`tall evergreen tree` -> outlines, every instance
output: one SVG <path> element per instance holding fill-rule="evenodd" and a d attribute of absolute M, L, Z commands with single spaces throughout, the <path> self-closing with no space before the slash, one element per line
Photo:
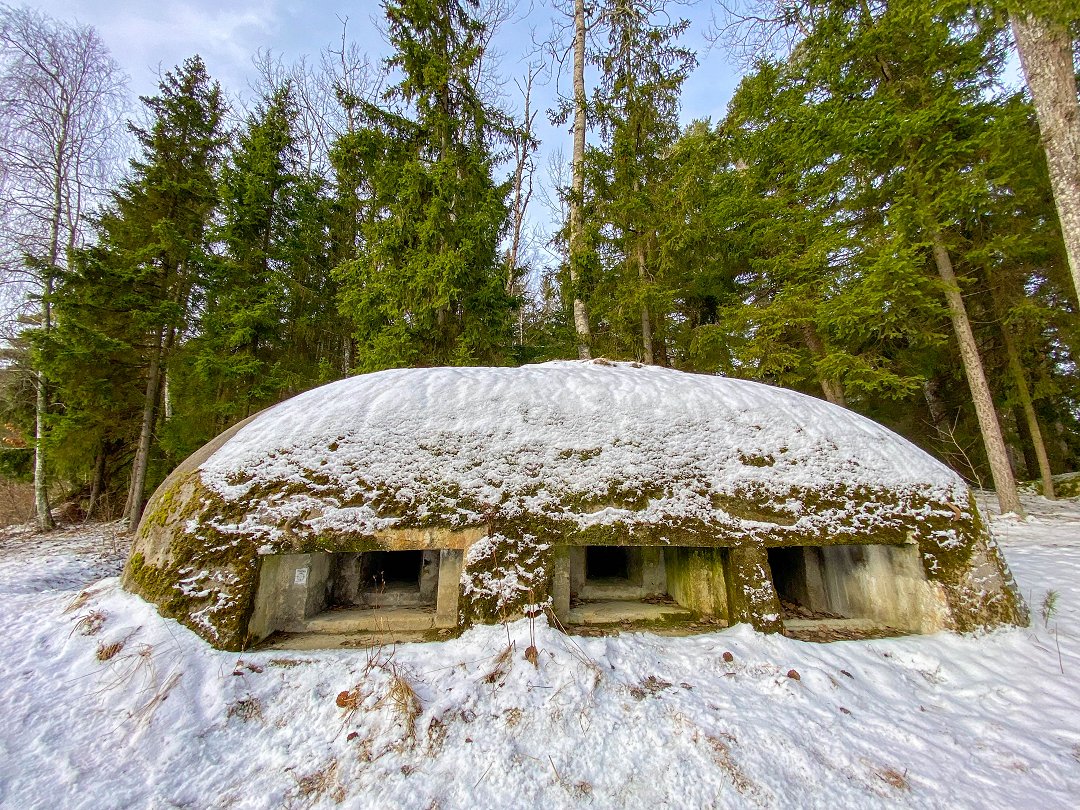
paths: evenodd
<path fill-rule="evenodd" d="M 668 19 L 665 6 L 652 0 L 612 0 L 601 10 L 608 43 L 594 56 L 602 74 L 593 100 L 594 119 L 602 135 L 602 145 L 587 152 L 588 175 L 590 179 L 589 212 L 605 244 L 601 249 L 607 260 L 598 285 L 594 314 L 615 325 L 632 313 L 639 339 L 640 359 L 649 364 L 665 362 L 664 327 L 672 301 L 660 273 L 661 200 L 671 169 L 670 152 L 677 137 L 680 88 L 696 62 L 692 52 L 676 43 L 689 22 L 657 22 L 657 18 Z"/>
<path fill-rule="evenodd" d="M 159 95 L 142 99 L 150 119 L 146 126 L 129 125 L 141 146 L 141 154 L 131 161 L 130 176 L 113 195 L 112 203 L 97 220 L 97 247 L 66 277 L 58 294 L 58 305 L 72 324 L 71 334 L 95 335 L 95 343 L 132 358 L 136 383 L 143 389 L 125 517 L 132 526 L 139 521 L 145 501 L 147 476 L 169 360 L 189 323 L 192 309 L 204 283 L 207 254 L 206 230 L 217 201 L 217 165 L 224 142 L 221 126 L 225 107 L 218 84 L 211 81 L 200 58 L 196 56 L 162 78 Z M 119 309 L 116 319 L 99 319 L 100 311 Z"/>
<path fill-rule="evenodd" d="M 880 211 L 875 229 L 862 232 L 879 244 L 894 246 L 880 257 L 905 275 L 921 266 L 934 271 L 945 300 L 1002 511 L 1022 511 L 993 399 L 965 303 L 956 258 L 962 239 L 956 224 L 976 210 L 989 190 L 981 161 L 987 142 L 992 87 L 1003 57 L 1001 32 L 986 10 L 934 0 L 907 0 L 870 4 L 855 0 L 834 0 L 814 4 L 814 24 L 789 60 L 794 71 L 802 75 L 837 160 L 846 163 L 852 212 Z"/>
<path fill-rule="evenodd" d="M 477 85 L 487 25 L 478 18 L 478 0 L 389 0 L 384 5 L 390 42 L 396 52 L 386 62 L 398 79 L 385 94 L 383 108 L 349 98 L 361 111 L 367 125 L 341 137 L 331 155 L 342 188 L 361 199 L 357 255 L 336 268 L 335 275 L 341 285 L 341 309 L 355 324 L 359 368 L 368 369 L 407 365 L 499 363 L 510 341 L 513 302 L 504 288 L 497 246 L 507 218 L 506 187 L 493 181 L 494 147 L 505 127 L 501 116 L 487 103 Z"/>

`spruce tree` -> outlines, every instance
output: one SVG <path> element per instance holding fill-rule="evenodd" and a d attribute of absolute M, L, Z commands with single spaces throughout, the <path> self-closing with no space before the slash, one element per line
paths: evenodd
<path fill-rule="evenodd" d="M 140 155 L 131 161 L 130 176 L 112 196 L 112 202 L 96 221 L 97 244 L 64 280 L 57 301 L 75 342 L 67 349 L 78 353 L 80 339 L 131 359 L 131 381 L 141 389 L 140 408 L 125 516 L 133 527 L 142 514 L 152 449 L 169 361 L 190 321 L 190 315 L 203 287 L 207 255 L 206 231 L 217 200 L 216 166 L 224 141 L 221 128 L 225 107 L 218 84 L 211 81 L 201 60 L 196 55 L 161 79 L 158 96 L 142 98 L 149 120 L 145 126 L 129 125 L 140 146 Z M 113 369 L 99 367 L 98 373 L 108 375 Z M 100 317 L 106 311 L 115 317 Z"/>
<path fill-rule="evenodd" d="M 356 366 L 365 370 L 397 366 L 501 362 L 510 343 L 513 301 L 505 292 L 497 246 L 507 219 L 506 186 L 493 181 L 494 149 L 504 129 L 503 117 L 486 101 L 476 83 L 487 26 L 479 19 L 477 0 L 394 0 L 384 3 L 389 40 L 395 51 L 386 64 L 397 80 L 386 93 L 383 107 L 345 98 L 361 112 L 366 125 L 339 138 L 331 153 L 343 194 L 359 196 L 359 243 L 354 257 L 336 267 L 342 312 L 353 321 L 357 345 Z"/>
<path fill-rule="evenodd" d="M 679 133 L 677 124 L 681 87 L 696 62 L 693 53 L 677 44 L 689 22 L 657 22 L 668 15 L 662 4 L 632 0 L 612 0 L 600 10 L 608 42 L 593 55 L 602 73 L 594 96 L 592 117 L 600 130 L 602 143 L 586 153 L 587 173 L 591 188 L 587 205 L 592 227 L 598 231 L 603 270 L 594 293 L 593 314 L 619 329 L 637 333 L 638 357 L 648 364 L 667 362 L 664 344 L 666 317 L 673 303 L 661 272 L 659 236 L 662 230 L 663 194 L 671 170 L 670 151 Z"/>

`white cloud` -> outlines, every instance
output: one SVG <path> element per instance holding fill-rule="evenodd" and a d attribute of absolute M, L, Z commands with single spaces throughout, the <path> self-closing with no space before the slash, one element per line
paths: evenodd
<path fill-rule="evenodd" d="M 114 0 L 110 2 L 87 0 L 41 0 L 36 4 L 41 11 L 61 19 L 73 18 L 96 27 L 116 58 L 130 74 L 134 92 L 145 94 L 155 92 L 158 71 L 170 69 L 195 52 L 202 56 L 212 76 L 233 92 L 244 89 L 252 55 L 259 49 L 270 45 L 279 31 L 281 18 L 276 2 L 260 1 L 223 3 L 212 0 Z"/>

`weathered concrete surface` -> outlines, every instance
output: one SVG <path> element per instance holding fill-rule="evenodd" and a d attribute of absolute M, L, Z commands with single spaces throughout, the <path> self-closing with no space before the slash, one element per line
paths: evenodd
<path fill-rule="evenodd" d="M 387 632 L 391 631 L 414 632 L 423 631 L 442 627 L 454 627 L 457 623 L 440 622 L 438 614 L 433 610 L 414 607 L 388 607 L 384 608 L 357 608 L 336 610 L 322 613 L 295 625 L 283 628 L 286 632 L 350 634 L 365 632 Z"/>
<path fill-rule="evenodd" d="M 461 575 L 463 567 L 464 555 L 462 551 L 455 549 L 444 549 L 440 551 L 436 609 L 437 617 L 437 627 L 453 627 L 458 625 L 459 605 L 461 586 Z"/>
<path fill-rule="evenodd" d="M 704 616 L 728 618 L 729 613 L 727 599 L 726 568 L 728 553 L 727 549 L 711 548 L 670 548 L 665 550 L 667 581 L 667 591 L 676 602 Z"/>
<path fill-rule="evenodd" d="M 928 581 L 918 549 L 915 545 L 856 545 L 845 546 L 810 546 L 768 550 L 774 585 L 781 597 L 802 605 L 814 611 L 833 614 L 853 619 L 863 619 L 912 632 L 931 633 L 948 627 L 948 606 L 943 590 Z"/>
<path fill-rule="evenodd" d="M 778 597 L 772 581 L 766 550 L 762 547 L 749 545 L 730 549 L 725 573 L 729 624 L 749 623 L 757 630 L 768 633 L 782 631 L 783 627 Z"/>
<path fill-rule="evenodd" d="M 328 579 L 330 571 L 330 554 L 297 554 L 293 555 L 275 555 L 262 558 L 254 610 L 248 626 L 250 635 L 256 640 L 268 637 L 273 631 L 302 623 L 308 617 L 323 611 L 327 606 Z"/>
<path fill-rule="evenodd" d="M 584 603 L 570 609 L 568 615 L 569 623 L 593 625 L 616 624 L 626 621 L 637 622 L 688 620 L 694 616 L 692 612 L 678 605 L 658 604 L 626 600 L 605 601 Z"/>

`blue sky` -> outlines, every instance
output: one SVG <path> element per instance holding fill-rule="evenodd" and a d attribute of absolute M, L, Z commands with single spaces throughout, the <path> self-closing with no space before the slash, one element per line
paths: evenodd
<path fill-rule="evenodd" d="M 344 2 L 340 0 L 74 0 L 36 0 L 35 7 L 52 16 L 94 26 L 131 79 L 132 93 L 143 95 L 156 93 L 159 71 L 168 70 L 196 52 L 202 56 L 210 72 L 230 94 L 244 94 L 252 73 L 251 58 L 260 49 L 269 49 L 289 63 L 305 54 L 315 57 L 329 44 L 341 42 L 342 20 L 348 18 L 348 36 L 375 61 L 388 52 L 378 27 L 382 20 L 381 8 L 377 2 Z M 720 119 L 739 79 L 737 69 L 729 64 L 722 49 L 710 49 L 705 36 L 714 6 L 706 1 L 690 5 L 672 3 L 672 13 L 689 18 L 693 23 L 682 43 L 698 52 L 699 66 L 684 87 L 682 122 L 706 117 Z M 521 0 L 495 42 L 500 54 L 498 76 L 505 81 L 508 106 L 518 101 L 513 79 L 524 75 L 534 39 L 548 36 L 557 13 L 551 8 L 552 0 Z M 541 186 L 550 186 L 547 167 L 553 155 L 570 153 L 570 135 L 566 128 L 551 128 L 543 112 L 536 119 L 542 144 L 536 179 Z M 548 232 L 550 215 L 539 197 L 533 203 L 529 219 Z M 534 106 L 548 107 L 554 104 L 555 88 L 553 81 L 535 92 Z M 568 89 L 567 77 L 562 78 L 562 90 Z"/>
<path fill-rule="evenodd" d="M 45 13 L 95 26 L 130 77 L 135 94 L 155 93 L 158 69 L 169 69 L 193 53 L 200 53 L 212 73 L 232 94 L 244 91 L 251 71 L 251 56 L 259 49 L 270 49 L 291 61 L 303 54 L 315 55 L 327 45 L 340 40 L 342 19 L 349 18 L 348 35 L 373 57 L 385 55 L 387 49 L 376 26 L 382 16 L 378 3 L 334 0 L 217 0 L 38 0 L 34 5 Z M 673 5 L 674 13 L 684 14 L 694 21 L 685 43 L 699 52 L 700 66 L 685 87 L 683 120 L 721 116 L 739 78 L 720 50 L 709 50 L 703 35 L 711 15 L 711 4 L 702 2 L 692 6 Z M 502 30 L 498 42 L 502 55 L 499 74 L 509 80 L 524 73 L 533 30 L 546 36 L 554 13 L 548 0 L 522 1 Z"/>

